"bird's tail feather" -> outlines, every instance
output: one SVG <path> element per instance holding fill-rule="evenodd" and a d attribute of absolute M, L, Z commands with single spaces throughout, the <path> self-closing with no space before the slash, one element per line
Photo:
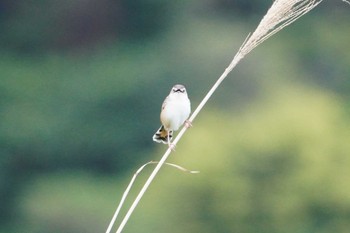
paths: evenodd
<path fill-rule="evenodd" d="M 168 142 L 168 138 L 169 136 L 169 141 L 171 141 L 173 136 L 173 131 L 168 131 L 164 128 L 163 124 L 154 135 L 153 137 L 153 141 L 160 143 L 162 143 L 167 144 Z"/>

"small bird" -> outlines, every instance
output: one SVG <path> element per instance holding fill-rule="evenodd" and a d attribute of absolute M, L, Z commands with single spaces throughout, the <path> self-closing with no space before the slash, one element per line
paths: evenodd
<path fill-rule="evenodd" d="M 179 84 L 173 86 L 169 94 L 164 101 L 162 105 L 160 116 L 161 126 L 157 132 L 153 135 L 153 141 L 160 143 L 168 144 L 170 149 L 174 150 L 174 146 L 170 143 L 173 136 L 173 132 L 179 129 L 181 125 L 185 124 L 186 127 L 190 127 L 192 123 L 187 120 L 190 114 L 191 110 L 190 101 L 187 94 L 186 89 L 183 85 Z"/>

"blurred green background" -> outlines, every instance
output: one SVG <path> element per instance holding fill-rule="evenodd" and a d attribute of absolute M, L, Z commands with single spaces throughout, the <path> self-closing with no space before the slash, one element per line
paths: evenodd
<path fill-rule="evenodd" d="M 145 162 L 159 159 L 167 146 L 152 142 L 152 136 L 159 126 L 159 112 L 162 101 L 174 84 L 181 83 L 186 86 L 194 109 L 231 60 L 249 32 L 253 31 L 273 1 L 254 0 L 198 0 L 176 1 L 146 0 L 1 0 L 0 6 L 0 233 L 89 233 L 104 232 L 134 171 Z M 311 12 L 257 48 L 242 61 L 223 83 L 193 123 L 194 127 L 185 134 L 169 161 L 194 170 L 201 170 L 200 174 L 190 175 L 169 167 L 162 169 L 126 226 L 125 232 L 275 233 L 347 232 L 350 228 L 350 46 L 350 7 L 340 0 L 323 2 Z M 139 177 L 125 205 L 130 203 L 153 168 L 151 164 Z"/>

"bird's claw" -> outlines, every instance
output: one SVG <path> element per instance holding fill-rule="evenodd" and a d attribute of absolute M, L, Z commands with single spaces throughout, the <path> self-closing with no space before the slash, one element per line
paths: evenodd
<path fill-rule="evenodd" d="M 176 145 L 172 143 L 169 143 L 168 145 L 170 150 L 175 151 L 175 149 Z"/>
<path fill-rule="evenodd" d="M 185 127 L 188 128 L 192 127 L 193 126 L 191 121 L 190 120 L 186 120 L 184 124 Z"/>

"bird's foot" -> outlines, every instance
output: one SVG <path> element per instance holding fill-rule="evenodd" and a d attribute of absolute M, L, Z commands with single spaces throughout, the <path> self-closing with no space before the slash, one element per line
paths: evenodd
<path fill-rule="evenodd" d="M 168 146 L 170 150 L 175 151 L 175 149 L 176 145 L 172 143 L 169 143 Z"/>
<path fill-rule="evenodd" d="M 184 126 L 187 128 L 189 128 L 193 126 L 191 121 L 190 120 L 186 120 L 184 123 Z"/>

